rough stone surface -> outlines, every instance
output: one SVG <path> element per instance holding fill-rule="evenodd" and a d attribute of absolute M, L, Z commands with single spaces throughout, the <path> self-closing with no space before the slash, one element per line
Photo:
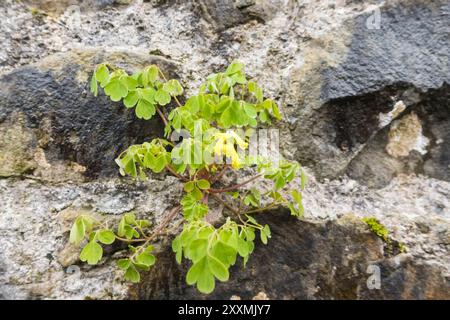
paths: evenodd
<path fill-rule="evenodd" d="M 3 155 L 0 159 L 2 176 L 30 173 L 47 180 L 74 179 L 73 171 L 79 171 L 80 178 L 117 175 L 116 167 L 112 160 L 130 144 L 142 142 L 162 133 L 162 126 L 156 121 L 147 122 L 136 118 L 134 114 L 125 110 L 122 105 L 110 103 L 109 99 L 103 94 L 96 98 L 89 91 L 88 80 L 96 63 L 106 60 L 134 71 L 152 63 L 156 63 L 173 76 L 174 64 L 163 58 L 128 52 L 109 52 L 104 49 L 78 51 L 52 56 L 35 65 L 20 68 L 0 78 L 2 89 L 0 93 L 0 127 L 4 133 L 1 139 Z M 58 165 L 62 161 L 69 162 L 71 167 L 66 174 Z"/>
<path fill-rule="evenodd" d="M 440 298 L 449 299 L 450 255 L 450 139 L 449 36 L 448 27 L 450 4 L 448 0 L 332 1 L 325 0 L 291 1 L 269 0 L 178 1 L 68 0 L 60 1 L 36 0 L 22 1 L 4 0 L 0 4 L 0 182 L 0 298 L 30 299 L 79 298 L 206 298 L 184 283 L 186 265 L 177 266 L 168 246 L 170 237 L 157 244 L 160 266 L 148 274 L 140 285 L 131 287 L 121 281 L 121 273 L 113 266 L 113 258 L 123 255 L 122 247 L 109 247 L 100 266 L 88 268 L 77 260 L 78 249 L 67 244 L 70 223 L 80 212 L 115 219 L 132 210 L 158 223 L 165 210 L 176 203 L 182 186 L 169 177 L 155 176 L 145 184 L 136 184 L 126 179 L 119 180 L 113 159 L 128 145 L 143 141 L 161 132 L 159 123 L 139 121 L 119 104 L 111 103 L 103 96 L 95 98 L 90 95 L 87 82 L 95 64 L 107 60 L 133 71 L 152 62 L 181 80 L 188 94 L 195 91 L 207 74 L 223 69 L 233 58 L 242 61 L 248 71 L 282 107 L 286 121 L 280 123 L 283 154 L 308 166 L 309 184 L 304 194 L 305 218 L 299 222 L 281 211 L 265 216 L 275 234 L 267 246 L 258 245 L 245 270 L 240 265 L 234 266 L 229 283 L 219 283 L 212 297 L 228 299 L 321 299 Z M 359 218 L 373 216 L 388 228 L 395 248 L 389 247 L 369 231 Z M 381 269 L 381 290 L 370 290 L 367 286 L 370 265 Z M 404 243 L 407 253 L 400 253 L 399 243 Z"/>
<path fill-rule="evenodd" d="M 301 222 L 291 218 L 281 217 L 281 213 L 263 217 L 261 221 L 267 222 L 274 226 L 270 246 L 259 246 L 244 270 L 241 263 L 232 268 L 234 276 L 229 282 L 218 284 L 214 292 L 208 298 L 229 299 L 234 295 L 249 300 L 261 291 L 271 299 L 340 299 L 377 298 L 381 297 L 391 299 L 431 299 L 448 298 L 449 281 L 432 265 L 423 265 L 406 255 L 391 257 L 383 251 L 383 242 L 369 231 L 364 223 L 352 215 L 346 215 L 334 222 L 320 223 Z M 180 268 L 175 262 L 171 252 L 159 256 L 160 262 L 164 267 L 148 274 L 148 278 L 139 285 L 134 288 L 135 297 L 141 299 L 181 299 L 206 298 L 199 295 L 194 288 L 185 285 L 186 266 Z M 367 290 L 368 266 L 379 266 L 381 273 L 381 290 Z M 417 285 L 420 289 L 412 290 Z"/>

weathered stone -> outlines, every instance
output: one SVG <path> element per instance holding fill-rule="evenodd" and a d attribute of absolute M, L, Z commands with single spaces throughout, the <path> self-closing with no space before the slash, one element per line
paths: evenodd
<path fill-rule="evenodd" d="M 181 267 L 177 265 L 170 248 L 158 256 L 161 267 L 146 275 L 142 283 L 136 286 L 132 293 L 134 298 L 145 299 L 201 299 L 205 298 L 230 299 L 233 295 L 246 299 L 268 297 L 272 299 L 362 299 L 382 297 L 390 299 L 439 298 L 449 299 L 450 282 L 443 277 L 438 269 L 398 257 L 390 257 L 383 249 L 383 242 L 368 230 L 367 226 L 357 218 L 351 215 L 346 215 L 334 222 L 320 223 L 311 223 L 287 217 L 287 212 L 265 215 L 259 220 L 272 226 L 272 238 L 267 246 L 257 246 L 245 269 L 240 262 L 231 269 L 233 275 L 227 283 L 217 282 L 215 291 L 211 295 L 205 296 L 198 293 L 196 289 L 185 284 L 186 263 Z M 372 291 L 367 288 L 367 281 L 371 274 L 366 272 L 369 266 L 378 266 L 381 270 L 381 289 Z M 421 272 L 426 268 L 430 268 L 431 272 Z M 411 291 L 417 282 L 420 286 Z"/>
<path fill-rule="evenodd" d="M 328 59 L 319 59 L 329 67 L 324 68 L 318 81 L 309 81 L 315 72 L 305 74 L 304 89 L 299 90 L 309 96 L 307 101 L 300 95 L 299 103 L 307 102 L 306 109 L 297 111 L 298 124 L 293 133 L 298 140 L 296 157 L 315 168 L 316 173 L 323 177 L 332 177 L 345 172 L 349 163 L 371 140 L 379 130 L 379 114 L 391 111 L 394 105 L 402 100 L 407 108 L 418 104 L 417 95 L 424 99 L 436 99 L 442 95 L 448 97 L 449 70 L 448 63 L 450 56 L 448 46 L 450 39 L 447 31 L 448 25 L 442 17 L 448 17 L 450 10 L 448 1 L 437 1 L 432 3 L 423 1 L 393 1 L 366 13 L 348 20 L 341 32 L 343 39 L 347 38 L 350 31 L 350 39 L 341 52 L 342 57 L 333 64 Z M 367 24 L 368 18 L 380 15 L 379 25 L 369 28 Z M 446 112 L 448 100 L 428 112 Z M 314 91 L 308 81 L 316 88 L 321 87 L 320 97 L 310 96 Z M 448 161 L 445 156 L 432 161 L 445 162 L 438 167 L 447 167 Z M 442 140 L 443 149 L 449 140 Z M 329 52 L 321 55 L 330 56 Z M 442 170 L 441 176 L 447 174 Z"/>
<path fill-rule="evenodd" d="M 149 122 L 137 119 L 135 115 L 118 103 L 112 103 L 103 93 L 96 98 L 89 91 L 89 78 L 97 63 L 107 61 L 121 66 L 131 71 L 155 62 L 172 77 L 175 65 L 163 58 L 143 54 L 123 52 L 112 52 L 101 49 L 75 51 L 50 57 L 37 64 L 19 69 L 0 78 L 2 89 L 0 93 L 0 118 L 3 123 L 2 128 L 5 132 L 0 143 L 2 171 L 3 176 L 34 172 L 37 177 L 57 181 L 110 176 L 118 175 L 113 159 L 129 145 L 147 140 L 163 132 L 161 122 L 156 119 Z"/>
<path fill-rule="evenodd" d="M 130 209 L 158 224 L 166 208 L 176 204 L 182 192 L 182 185 L 169 178 L 137 184 L 109 179 L 117 173 L 113 160 L 118 152 L 130 144 L 142 141 L 162 131 L 155 123 L 139 121 L 119 104 L 111 103 L 102 95 L 96 99 L 89 94 L 87 84 L 94 65 L 105 60 L 135 71 L 151 61 L 178 74 L 188 94 L 195 92 L 208 73 L 222 70 L 233 59 L 242 60 L 250 77 L 257 79 L 268 94 L 279 102 L 287 121 L 280 123 L 283 154 L 314 169 L 304 195 L 305 221 L 298 221 L 281 212 L 260 218 L 270 223 L 274 236 L 266 247 L 259 242 L 246 270 L 239 265 L 232 268 L 229 283 L 218 283 L 213 297 L 234 298 L 376 298 L 448 298 L 450 226 L 449 142 L 448 1 L 397 0 L 345 1 L 312 0 L 302 1 L 185 1 L 173 0 L 133 1 L 128 5 L 114 6 L 114 0 L 77 1 L 63 0 L 49 6 L 46 0 L 33 1 L 40 11 L 30 9 L 30 2 L 6 0 L 0 2 L 0 85 L 0 173 L 0 298 L 118 299 L 128 297 L 179 297 L 208 298 L 184 283 L 186 265 L 177 266 L 169 246 L 170 236 L 155 244 L 161 258 L 142 284 L 130 290 L 112 261 L 126 254 L 121 246 L 108 246 L 101 264 L 93 268 L 77 262 L 77 248 L 68 246 L 68 233 L 72 219 L 85 210 L 113 220 Z M 425 156 L 413 149 L 405 156 L 392 157 L 386 150 L 393 122 L 408 122 L 415 114 L 428 143 Z M 350 211 L 359 217 L 375 216 L 390 232 L 392 243 L 405 245 L 407 254 L 399 254 L 368 231 L 358 218 L 342 217 Z M 371 273 L 378 266 L 381 272 L 380 290 L 367 288 Z M 112 49 L 85 49 L 92 46 Z M 220 221 L 219 214 L 210 219 Z"/>

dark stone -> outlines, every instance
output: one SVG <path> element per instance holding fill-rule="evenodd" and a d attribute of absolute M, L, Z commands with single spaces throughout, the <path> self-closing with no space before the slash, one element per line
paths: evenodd
<path fill-rule="evenodd" d="M 450 20 L 450 2 L 443 0 L 430 2 L 405 0 L 387 3 L 380 7 L 380 29 L 368 29 L 367 24 L 376 12 L 365 13 L 347 22 L 343 28 L 353 34 L 343 61 L 336 66 L 328 67 L 322 70 L 321 104 L 314 108 L 308 107 L 304 113 L 299 115 L 299 125 L 294 135 L 298 136 L 299 144 L 296 158 L 305 165 L 312 167 L 319 178 L 335 178 L 345 173 L 350 173 L 355 178 L 371 186 L 378 187 L 385 185 L 392 177 L 401 172 L 409 173 L 413 172 L 426 174 L 440 179 L 449 180 L 448 173 L 450 143 L 448 138 L 449 126 L 448 113 L 450 73 L 448 62 L 450 57 L 449 43 L 450 37 L 448 21 Z M 389 158 L 384 149 L 389 128 L 383 128 L 379 125 L 378 116 L 391 110 L 396 102 L 401 100 L 407 107 L 405 114 L 414 110 L 418 115 L 424 129 L 424 135 L 430 140 L 429 151 L 426 155 L 414 154 L 398 161 Z"/>
<path fill-rule="evenodd" d="M 0 78 L 0 123 L 11 118 L 14 113 L 22 113 L 25 117 L 25 126 L 31 130 L 38 136 L 49 135 L 42 147 L 49 162 L 56 160 L 69 160 L 86 167 L 85 175 L 89 178 L 116 176 L 118 172 L 114 159 L 131 144 L 140 143 L 163 134 L 163 125 L 157 116 L 149 121 L 137 119 L 133 110 L 128 110 L 120 103 L 113 103 L 99 89 L 99 97 L 94 97 L 89 91 L 89 80 L 80 83 L 76 78 L 79 72 L 86 72 L 90 76 L 95 64 L 108 60 L 108 55 L 100 52 L 91 52 L 84 57 L 82 53 L 72 59 L 72 53 L 55 58 L 58 69 L 46 68 L 46 63 L 19 68 Z M 129 55 L 118 54 L 119 65 L 126 67 L 131 65 L 133 70 L 137 64 L 147 64 L 156 63 L 172 77 L 174 66 L 164 59 L 157 57 Z M 44 128 L 45 121 L 50 121 L 50 128 Z M 84 59 L 89 59 L 91 66 L 87 66 Z"/>
<path fill-rule="evenodd" d="M 291 217 L 285 212 L 272 214 L 266 214 L 260 218 L 260 222 L 270 224 L 272 231 L 272 237 L 266 247 L 258 241 L 255 251 L 250 258 L 246 268 L 239 262 L 230 269 L 230 281 L 223 283 L 216 281 L 216 290 L 210 295 L 201 295 L 194 287 L 186 285 L 185 276 L 188 266 L 185 262 L 179 267 L 169 246 L 158 255 L 158 267 L 143 275 L 142 281 L 131 290 L 131 297 L 141 299 L 229 299 L 233 294 L 245 299 L 250 299 L 260 292 L 265 292 L 270 299 L 344 299 L 375 298 L 380 295 L 392 298 L 411 298 L 416 296 L 441 297 L 450 298 L 449 291 L 450 287 L 443 277 L 438 277 L 433 273 L 433 292 L 422 292 L 420 287 L 413 294 L 406 289 L 414 279 L 414 272 L 423 270 L 414 263 L 390 269 L 384 267 L 392 258 L 383 251 L 383 243 L 379 238 L 369 231 L 365 224 L 353 216 L 345 216 L 336 221 L 324 223 L 314 223 L 301 221 Z M 365 290 L 368 277 L 367 269 L 369 265 L 379 265 L 382 270 L 382 287 L 380 293 L 373 294 L 371 290 Z M 426 275 L 421 275 L 423 282 L 430 278 Z M 428 290 L 431 284 L 423 289 Z M 364 295 L 359 294 L 363 289 Z"/>
<path fill-rule="evenodd" d="M 380 29 L 367 29 L 367 19 L 376 13 L 374 12 L 358 16 L 354 22 L 354 27 L 353 37 L 344 62 L 335 68 L 328 68 L 323 72 L 324 82 L 322 89 L 322 98 L 326 101 L 338 98 L 356 96 L 370 92 L 374 92 L 392 85 L 400 83 L 408 83 L 423 90 L 441 87 L 444 81 L 450 84 L 450 75 L 448 62 L 450 58 L 449 44 L 450 40 L 449 26 L 450 14 L 450 4 L 447 0 L 429 1 L 417 1 L 407 0 L 399 2 L 394 1 L 382 7 L 380 11 Z"/>

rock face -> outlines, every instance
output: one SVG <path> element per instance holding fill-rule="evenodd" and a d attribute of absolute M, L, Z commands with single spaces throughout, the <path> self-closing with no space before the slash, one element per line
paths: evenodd
<path fill-rule="evenodd" d="M 230 281 L 218 284 L 212 295 L 200 297 L 196 289 L 185 284 L 185 275 L 188 268 L 180 268 L 173 259 L 173 254 L 167 251 L 158 258 L 162 266 L 148 275 L 146 279 L 132 291 L 133 297 L 140 299 L 194 299 L 198 298 L 229 299 L 234 295 L 244 299 L 251 299 L 262 291 L 269 299 L 405 299 L 443 299 L 448 298 L 449 281 L 443 277 L 439 270 L 429 266 L 424 266 L 412 260 L 410 256 L 403 254 L 392 257 L 383 250 L 383 242 L 367 229 L 366 225 L 354 216 L 348 215 L 332 222 L 322 223 L 310 223 L 289 218 L 287 212 L 282 212 L 260 220 L 274 226 L 272 239 L 269 246 L 259 246 L 245 269 L 240 263 L 232 268 L 233 277 Z M 370 268 L 379 268 L 380 276 L 380 287 L 369 289 L 368 283 L 373 272 Z M 419 272 L 428 268 L 427 272 Z"/>
<path fill-rule="evenodd" d="M 117 172 L 115 164 L 111 160 L 129 145 L 147 140 L 162 133 L 162 126 L 156 121 L 148 123 L 137 118 L 118 104 L 112 105 L 106 96 L 95 97 L 89 92 L 88 81 L 96 64 L 102 61 L 109 61 L 127 68 L 136 70 L 148 64 L 156 63 L 171 72 L 174 68 L 174 64 L 162 58 L 123 52 L 108 53 L 102 50 L 85 50 L 50 57 L 35 65 L 18 69 L 0 78 L 2 89 L 0 93 L 0 127 L 3 133 L 0 142 L 2 150 L 0 175 L 5 177 L 23 174 L 31 174 L 47 180 L 53 180 L 93 178 L 105 176 L 116 176 Z"/>
<path fill-rule="evenodd" d="M 62 1 L 56 6 L 45 0 L 19 2 L 7 0 L 0 4 L 0 155 L 0 298 L 15 299 L 93 298 L 108 299 L 194 298 L 347 299 L 450 299 L 450 142 L 449 1 L 396 0 L 388 1 L 230 1 Z M 80 212 L 118 219 L 120 215 L 133 210 L 158 224 L 165 210 L 177 204 L 183 186 L 170 177 L 154 176 L 146 184 L 118 178 L 114 158 L 126 147 L 161 134 L 163 128 L 158 121 L 142 122 L 120 104 L 111 103 L 105 96 L 92 97 L 87 84 L 95 64 L 107 61 L 133 71 L 154 62 L 185 85 L 187 94 L 195 92 L 207 74 L 223 69 L 233 58 L 244 62 L 247 70 L 282 107 L 286 121 L 279 123 L 282 153 L 308 167 L 310 181 L 304 194 L 305 220 L 291 219 L 286 212 L 276 212 L 262 216 L 260 221 L 270 223 L 273 235 L 267 246 L 259 244 L 245 269 L 239 264 L 232 268 L 230 282 L 218 283 L 212 296 L 203 296 L 184 283 L 187 265 L 178 266 L 169 247 L 171 236 L 157 243 L 158 263 L 139 285 L 126 284 L 112 261 L 123 254 L 122 247 L 110 247 L 98 267 L 87 267 L 77 261 L 78 249 L 68 244 L 69 225 Z M 390 245 L 373 234 L 360 218 L 374 216 L 390 230 Z"/>

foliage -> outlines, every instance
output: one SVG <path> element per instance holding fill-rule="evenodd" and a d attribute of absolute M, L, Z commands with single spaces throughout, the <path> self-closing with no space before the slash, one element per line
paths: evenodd
<path fill-rule="evenodd" d="M 389 232 L 387 228 L 379 222 L 376 218 L 372 217 L 367 217 L 362 219 L 368 226 L 370 230 L 374 233 L 384 241 L 389 243 Z"/>
<path fill-rule="evenodd" d="M 302 193 L 306 183 L 306 176 L 298 163 L 285 160 L 276 161 L 268 157 L 247 154 L 251 137 L 257 127 L 282 118 L 277 104 L 273 100 L 265 98 L 263 90 L 254 80 L 247 80 L 242 63 L 232 62 L 225 71 L 208 76 L 196 95 L 190 96 L 184 103 L 180 103 L 184 90 L 177 79 L 168 80 L 159 68 L 153 65 L 131 75 L 108 64 L 101 64 L 95 70 L 90 85 L 91 92 L 97 97 L 100 87 L 113 102 L 122 101 L 126 108 L 133 109 L 137 118 L 148 120 L 158 115 L 165 125 L 164 136 L 138 145 L 133 145 L 121 153 L 116 160 L 120 173 L 144 181 L 150 172 L 157 173 L 165 172 L 178 178 L 184 185 L 184 193 L 179 205 L 164 215 L 163 221 L 155 228 L 146 220 L 138 220 L 132 212 L 123 216 L 115 229 L 88 216 L 80 216 L 74 222 L 70 236 L 70 242 L 84 245 L 79 258 L 89 264 L 97 264 L 102 260 L 103 246 L 110 245 L 117 241 L 128 243 L 130 254 L 117 262 L 119 268 L 124 270 L 125 279 L 132 282 L 140 282 L 140 272 L 148 270 L 155 262 L 152 245 L 181 210 L 184 217 L 182 231 L 173 241 L 172 246 L 177 262 L 181 263 L 183 259 L 190 261 L 190 267 L 185 279 L 189 285 L 196 285 L 200 292 L 209 293 L 214 290 L 216 281 L 228 281 L 229 269 L 240 257 L 245 265 L 254 249 L 256 238 L 266 245 L 271 237 L 270 226 L 258 224 L 255 216 L 260 212 L 283 206 L 289 208 L 292 215 L 298 217 L 303 216 Z M 234 185 L 225 186 L 222 178 L 230 171 L 243 170 L 255 172 L 253 176 Z M 211 207 L 221 204 L 229 214 L 222 226 L 211 224 L 207 218 Z M 268 187 L 252 187 L 251 182 L 264 178 L 271 182 Z M 300 187 L 288 189 L 297 176 L 299 180 Z"/>

